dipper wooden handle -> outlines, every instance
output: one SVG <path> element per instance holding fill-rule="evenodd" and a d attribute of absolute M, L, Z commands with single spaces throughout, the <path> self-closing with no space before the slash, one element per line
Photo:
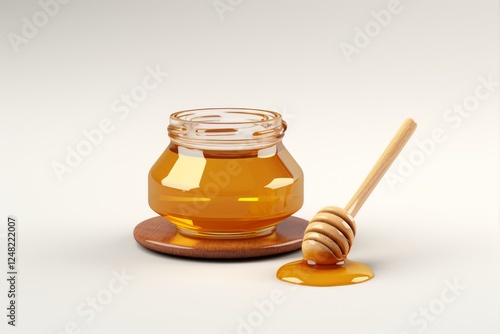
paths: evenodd
<path fill-rule="evenodd" d="M 364 181 L 344 209 L 337 207 L 331 206 L 321 209 L 312 219 L 306 229 L 302 245 L 302 252 L 305 259 L 316 264 L 334 264 L 345 259 L 353 243 L 356 230 L 356 225 L 354 221 L 354 217 L 358 212 L 367 199 L 401 151 L 414 132 L 417 126 L 415 122 L 411 119 L 406 119 L 401 126 Z"/>
<path fill-rule="evenodd" d="M 345 209 L 353 218 L 358 212 L 369 196 L 392 164 L 408 141 L 413 134 L 417 126 L 413 119 L 407 118 L 403 123 L 376 163 L 357 191 L 346 206 Z"/>

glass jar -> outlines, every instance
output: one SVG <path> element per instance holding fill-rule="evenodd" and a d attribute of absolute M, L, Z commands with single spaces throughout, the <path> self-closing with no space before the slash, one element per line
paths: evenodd
<path fill-rule="evenodd" d="M 149 205 L 156 212 L 175 225 L 180 233 L 188 236 L 222 238 L 241 238 L 267 235 L 273 232 L 277 224 L 299 210 L 303 203 L 303 171 L 281 142 L 287 126 L 279 113 L 264 110 L 237 108 L 213 108 L 181 111 L 171 114 L 168 133 L 171 140 L 170 144 L 152 167 L 149 174 Z"/>

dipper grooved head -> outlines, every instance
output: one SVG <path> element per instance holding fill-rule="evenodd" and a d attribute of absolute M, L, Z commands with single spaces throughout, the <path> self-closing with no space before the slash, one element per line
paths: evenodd
<path fill-rule="evenodd" d="M 320 210 L 312 219 L 306 229 L 302 244 L 302 250 L 304 259 L 315 264 L 335 264 L 345 259 L 350 250 L 354 240 L 356 230 L 356 226 L 353 217 L 340 207 L 329 206 Z"/>

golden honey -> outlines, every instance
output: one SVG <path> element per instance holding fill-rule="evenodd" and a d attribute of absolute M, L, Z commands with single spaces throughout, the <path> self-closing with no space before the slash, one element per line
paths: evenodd
<path fill-rule="evenodd" d="M 303 201 L 303 173 L 281 141 L 286 127 L 279 114 L 267 111 L 243 109 L 203 109 L 177 113 L 172 115 L 169 130 L 171 143 L 153 166 L 149 174 L 149 203 L 152 209 L 174 224 L 182 234 L 200 237 L 231 238 L 239 238 L 259 236 L 271 233 L 277 224 L 301 208 Z"/>
<path fill-rule="evenodd" d="M 374 277 L 372 270 L 367 266 L 363 264 L 346 259 L 337 264 L 329 265 L 318 265 L 308 264 L 306 260 L 300 260 L 286 264 L 279 269 L 277 273 L 277 278 L 283 281 L 300 285 L 317 286 L 334 286 L 354 284 L 364 282 Z"/>

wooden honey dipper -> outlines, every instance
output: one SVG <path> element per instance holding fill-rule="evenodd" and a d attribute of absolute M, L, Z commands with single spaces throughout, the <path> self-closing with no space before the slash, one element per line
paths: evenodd
<path fill-rule="evenodd" d="M 364 181 L 344 209 L 333 206 L 328 206 L 320 210 L 311 220 L 306 229 L 302 244 L 302 250 L 304 259 L 310 264 L 327 265 L 336 264 L 344 260 L 351 249 L 356 231 L 356 225 L 354 221 L 355 216 L 396 158 L 416 129 L 417 125 L 412 119 L 406 119 L 401 126 Z"/>

